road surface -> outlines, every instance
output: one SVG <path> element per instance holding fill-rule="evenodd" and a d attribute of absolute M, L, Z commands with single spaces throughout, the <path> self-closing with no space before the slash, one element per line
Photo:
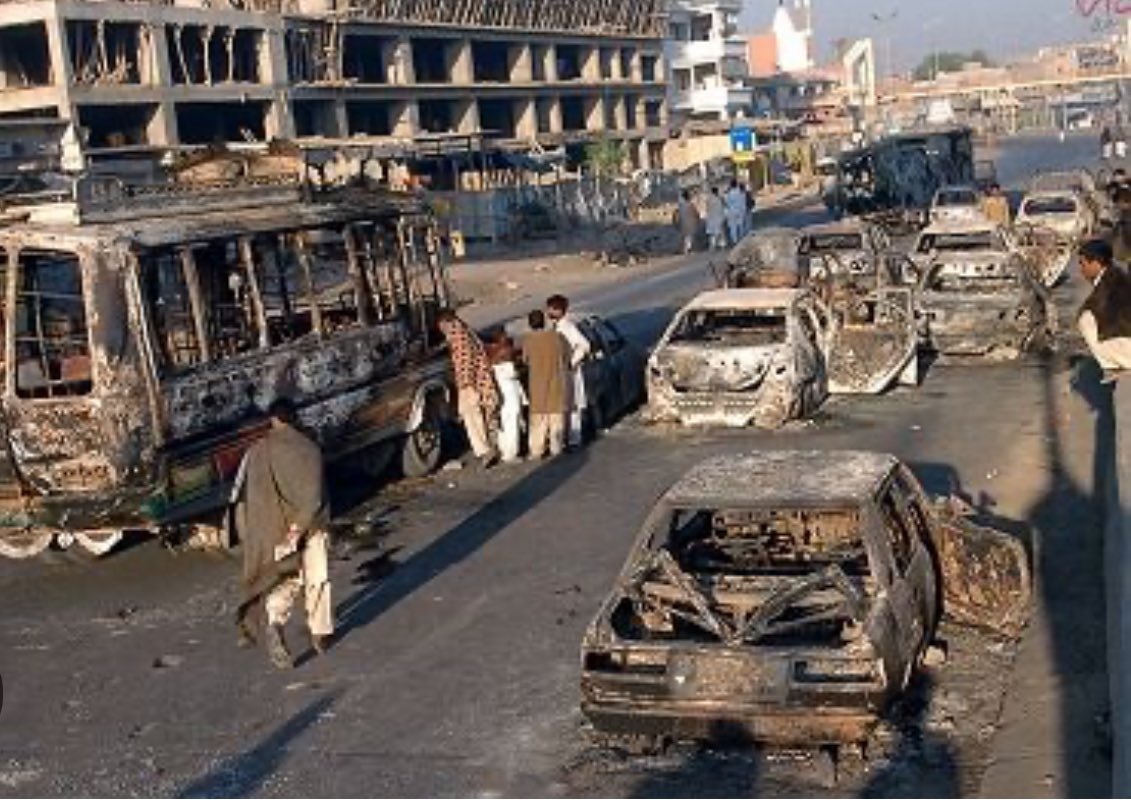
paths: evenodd
<path fill-rule="evenodd" d="M 778 432 L 670 432 L 629 419 L 584 451 L 541 466 L 444 472 L 428 482 L 398 485 L 362 500 L 352 488 L 354 539 L 343 543 L 332 567 L 341 633 L 334 650 L 289 672 L 273 671 L 259 651 L 238 651 L 232 622 L 237 566 L 217 555 L 171 555 L 154 543 L 139 544 L 105 561 L 83 564 L 58 554 L 34 563 L 0 563 L 0 672 L 5 686 L 0 726 L 0 795 L 389 796 L 823 794 L 806 761 L 679 747 L 661 757 L 628 758 L 593 741 L 578 711 L 578 649 L 583 631 L 622 564 L 637 528 L 658 494 L 696 461 L 722 451 L 793 447 L 870 449 L 896 453 L 910 464 L 933 494 L 958 493 L 1033 545 L 1039 594 L 1035 623 L 1056 676 L 1052 733 L 1072 745 L 1053 789 L 1065 795 L 1105 795 L 1108 770 L 1103 752 L 1102 707 L 1069 691 L 1105 686 L 1101 577 L 1092 472 L 1092 420 L 1087 404 L 1070 391 L 1064 356 L 997 366 L 932 368 L 921 388 L 870 398 L 835 400 L 814 422 Z M 863 772 L 840 792 L 974 794 L 995 757 L 994 733 L 1008 688 L 1026 673 L 1013 646 L 955 631 L 948 663 L 907 714 L 890 762 Z M 634 338 L 647 345 L 679 305 L 711 280 L 701 259 L 666 273 L 578 296 L 579 306 L 612 316 Z M 1012 185 L 1038 169 L 1088 163 L 1092 142 L 1028 138 L 999 145 L 1003 180 Z M 1066 312 L 1080 288 L 1058 290 Z M 296 626 L 291 643 L 305 645 Z"/>

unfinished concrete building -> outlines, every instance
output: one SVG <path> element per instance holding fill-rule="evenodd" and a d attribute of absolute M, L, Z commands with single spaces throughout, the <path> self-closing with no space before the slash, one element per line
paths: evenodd
<path fill-rule="evenodd" d="M 0 0 L 0 117 L 55 117 L 78 123 L 90 148 L 185 145 L 287 138 L 389 137 L 404 140 L 430 134 L 483 132 L 503 143 L 550 146 L 586 141 L 605 132 L 628 145 L 629 159 L 641 166 L 653 165 L 661 155 L 667 118 L 663 50 L 665 0 L 272 0 L 155 0 L 146 3 L 111 0 Z"/>

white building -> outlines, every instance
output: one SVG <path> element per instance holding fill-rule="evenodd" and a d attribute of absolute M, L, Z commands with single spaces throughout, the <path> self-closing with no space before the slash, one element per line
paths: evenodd
<path fill-rule="evenodd" d="M 669 37 L 665 45 L 665 56 L 670 70 L 669 107 L 672 113 L 685 118 L 706 119 L 731 119 L 750 111 L 753 91 L 743 85 L 748 73 L 745 39 L 738 34 L 738 18 L 743 6 L 742 0 L 672 0 L 669 16 Z"/>
<path fill-rule="evenodd" d="M 813 69 L 812 40 L 813 36 L 811 0 L 794 0 L 790 3 L 785 0 L 780 0 L 773 22 L 772 27 L 776 42 L 777 56 L 777 71 L 783 73 L 796 73 Z"/>

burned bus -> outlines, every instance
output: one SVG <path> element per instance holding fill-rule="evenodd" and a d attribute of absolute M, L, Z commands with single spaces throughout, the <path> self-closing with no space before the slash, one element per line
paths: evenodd
<path fill-rule="evenodd" d="M 835 216 L 872 216 L 894 227 L 920 227 L 926 225 L 929 208 L 936 192 L 943 186 L 972 184 L 975 179 L 974 149 L 971 130 L 967 128 L 945 128 L 895 134 L 885 137 L 863 148 L 843 153 L 838 159 L 836 177 L 825 194 L 825 205 Z"/>
<path fill-rule="evenodd" d="M 0 555 L 19 558 L 75 543 L 98 555 L 108 550 L 129 530 L 147 530 L 172 538 L 198 539 L 219 533 L 220 515 L 244 452 L 266 429 L 264 410 L 281 395 L 297 403 L 303 425 L 318 438 L 330 460 L 351 460 L 374 472 L 398 456 L 407 474 L 426 474 L 440 461 L 440 436 L 451 393 L 449 363 L 433 324 L 436 311 L 450 302 L 435 222 L 422 202 L 389 194 L 341 190 L 315 194 L 299 180 L 248 174 L 237 180 L 221 169 L 208 181 L 127 188 L 118 181 L 78 181 L 73 200 L 9 211 L 0 232 L 0 295 L 4 340 L 0 421 Z"/>

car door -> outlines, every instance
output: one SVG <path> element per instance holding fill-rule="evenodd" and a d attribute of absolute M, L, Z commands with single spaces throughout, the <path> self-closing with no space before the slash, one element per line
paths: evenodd
<path fill-rule="evenodd" d="M 612 410 L 608 411 L 610 415 L 617 416 L 621 414 L 642 396 L 643 370 L 643 360 L 619 330 L 609 321 L 599 318 L 594 318 L 594 326 L 604 343 L 609 356 L 612 375 L 609 380 L 616 393 L 609 401 Z"/>
<path fill-rule="evenodd" d="M 888 592 L 892 614 L 897 628 L 896 639 L 899 649 L 901 678 L 906 683 L 920 653 L 926 647 L 928 623 L 924 611 L 924 598 L 926 591 L 923 586 L 918 559 L 915 534 L 907 515 L 903 500 L 904 494 L 893 480 L 882 492 L 878 502 L 885 535 L 893 557 L 894 572 Z"/>

